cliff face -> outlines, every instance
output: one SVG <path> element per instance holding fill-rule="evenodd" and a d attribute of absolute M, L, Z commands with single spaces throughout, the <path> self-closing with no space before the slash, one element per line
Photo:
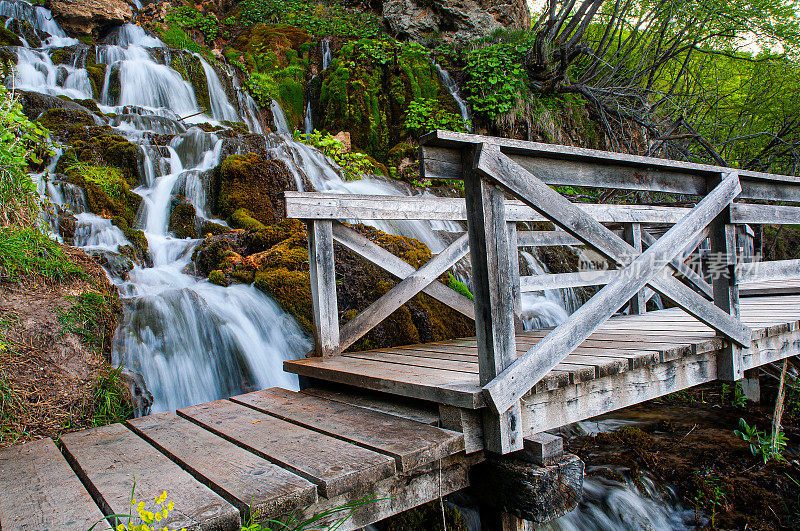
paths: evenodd
<path fill-rule="evenodd" d="M 121 0 L 51 0 L 49 4 L 54 17 L 67 32 L 78 35 L 90 35 L 93 31 L 102 30 L 112 25 L 130 22 L 133 18 L 133 10 L 128 2 Z"/>
<path fill-rule="evenodd" d="M 526 2 L 522 0 L 456 0 L 452 1 L 402 0 L 392 0 L 383 3 L 383 15 L 385 23 L 396 37 L 421 42 L 429 41 L 434 37 L 464 43 L 476 38 L 484 37 L 501 28 L 514 29 L 530 28 L 530 13 Z"/>

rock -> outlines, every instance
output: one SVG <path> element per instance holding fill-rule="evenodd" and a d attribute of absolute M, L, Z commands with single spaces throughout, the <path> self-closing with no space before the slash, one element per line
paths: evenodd
<path fill-rule="evenodd" d="M 8 29 L 21 37 L 25 39 L 25 40 L 31 48 L 38 48 L 42 46 L 42 41 L 46 38 L 46 34 L 38 32 L 30 23 L 24 20 L 11 19 L 8 23 Z"/>
<path fill-rule="evenodd" d="M 128 274 L 134 267 L 134 262 L 128 257 L 121 254 L 110 251 L 100 250 L 96 250 L 89 253 L 92 258 L 99 264 L 107 270 L 112 277 L 118 278 L 123 280 L 127 279 Z"/>
<path fill-rule="evenodd" d="M 169 231 L 173 233 L 177 238 L 183 239 L 196 237 L 196 219 L 197 217 L 195 208 L 189 201 L 176 201 L 171 211 L 169 223 Z"/>
<path fill-rule="evenodd" d="M 495 509 L 538 524 L 546 523 L 570 512 L 576 507 L 581 498 L 583 486 L 584 462 L 573 454 L 564 454 L 560 460 L 549 466 L 540 466 L 532 463 L 533 458 L 526 456 L 524 451 L 501 456 L 487 453 L 487 460 L 475 466 L 470 472 L 470 483 L 474 486 L 471 490 L 478 499 Z"/>
<path fill-rule="evenodd" d="M 210 202 L 212 213 L 230 221 L 233 226 L 250 230 L 261 230 L 266 225 L 275 223 L 285 218 L 285 205 L 281 195 L 283 191 L 297 189 L 294 178 L 284 162 L 277 160 L 266 160 L 256 153 L 250 153 L 246 155 L 233 155 L 227 158 L 215 169 Z"/>
<path fill-rule="evenodd" d="M 92 114 L 88 109 L 76 103 L 42 93 L 18 90 L 17 93 L 25 115 L 31 120 L 35 120 L 46 111 L 53 109 L 66 109 L 91 116 Z M 95 119 L 91 117 L 91 123 L 96 124 Z"/>
<path fill-rule="evenodd" d="M 347 131 L 342 131 L 338 133 L 332 137 L 342 143 L 344 152 L 350 152 L 352 148 L 352 145 L 350 133 Z"/>
<path fill-rule="evenodd" d="M 447 1 L 435 0 L 431 1 L 419 0 L 393 0 L 383 3 L 383 16 L 385 22 L 395 36 L 419 42 L 425 42 L 435 34 L 441 34 L 448 40 L 463 42 L 488 35 L 492 32 L 503 27 L 511 29 L 523 29 L 530 28 L 530 13 L 526 2 L 522 0 L 465 0 Z"/>
<path fill-rule="evenodd" d="M 149 415 L 153 402 L 153 397 L 147 388 L 144 379 L 142 375 L 125 367 L 121 372 L 120 377 L 123 383 L 127 386 L 129 393 L 129 400 L 133 408 L 135 417 L 139 417 Z"/>
<path fill-rule="evenodd" d="M 122 24 L 133 20 L 133 11 L 130 4 L 123 0 L 51 0 L 50 9 L 53 15 L 65 31 L 71 34 L 84 35 L 98 34 L 112 25 Z"/>

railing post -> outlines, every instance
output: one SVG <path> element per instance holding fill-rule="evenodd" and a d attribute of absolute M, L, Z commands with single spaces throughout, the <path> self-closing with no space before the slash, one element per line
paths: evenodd
<path fill-rule="evenodd" d="M 508 228 L 505 218 L 505 200 L 503 194 L 495 185 L 480 177 L 474 170 L 480 147 L 464 150 L 462 154 L 473 283 L 476 334 L 478 347 L 480 385 L 488 383 L 517 359 L 514 319 L 516 305 L 512 262 Z M 488 408 L 484 411 L 484 435 L 487 449 L 503 454 L 523 448 L 521 406 L 518 401 L 512 408 L 498 416 Z"/>
<path fill-rule="evenodd" d="M 519 269 L 519 256 L 517 232 L 517 225 L 515 221 L 507 222 L 508 234 L 511 281 L 514 305 L 514 322 L 516 331 L 523 331 L 523 324 L 521 319 L 522 309 L 522 298 Z"/>
<path fill-rule="evenodd" d="M 714 304 L 727 313 L 739 319 L 739 291 L 738 286 L 735 282 L 735 269 L 737 261 L 737 241 L 736 226 L 731 223 L 729 206 L 709 225 L 709 235 L 710 247 L 708 268 L 711 276 L 710 282 L 713 289 Z M 735 381 L 743 378 L 742 348 L 730 343 L 718 354 L 717 364 L 718 379 L 728 381 Z M 709 182 L 709 188 L 719 182 L 718 179 Z"/>
<path fill-rule="evenodd" d="M 314 321 L 315 355 L 325 357 L 330 357 L 336 354 L 340 344 L 338 311 L 332 225 L 332 220 L 307 220 L 307 226 L 309 257 L 309 267 L 313 312 Z"/>
<path fill-rule="evenodd" d="M 643 252 L 642 237 L 642 227 L 640 223 L 626 223 L 624 226 L 624 237 L 625 241 L 634 247 L 636 251 Z M 630 314 L 642 314 L 646 312 L 646 299 L 644 290 L 640 290 L 629 302 Z"/>

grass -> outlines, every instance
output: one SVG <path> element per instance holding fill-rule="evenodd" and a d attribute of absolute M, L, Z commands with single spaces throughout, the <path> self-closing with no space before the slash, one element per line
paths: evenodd
<path fill-rule="evenodd" d="M 26 227 L 0 227 L 0 280 L 11 281 L 18 281 L 27 276 L 36 275 L 44 277 L 50 280 L 62 280 L 68 277 L 85 275 L 84 271 L 67 257 L 56 242 L 49 238 L 37 225 Z"/>
<path fill-rule="evenodd" d="M 70 297 L 76 302 L 68 311 L 61 310 L 59 320 L 64 326 L 64 331 L 78 334 L 82 341 L 100 353 L 104 351 L 106 334 L 110 331 L 106 330 L 106 324 L 113 321 L 114 306 L 112 296 L 91 291 L 87 291 L 76 297 Z"/>
<path fill-rule="evenodd" d="M 129 400 L 121 391 L 124 387 L 121 377 L 122 367 L 109 369 L 98 376 L 93 387 L 94 411 L 90 420 L 94 426 L 101 426 L 126 420 L 132 417 L 134 412 Z"/>

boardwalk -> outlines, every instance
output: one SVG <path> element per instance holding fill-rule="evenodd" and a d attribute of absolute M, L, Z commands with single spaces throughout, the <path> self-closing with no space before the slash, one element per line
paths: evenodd
<path fill-rule="evenodd" d="M 298 512 L 308 516 L 372 494 L 380 500 L 358 510 L 342 529 L 354 529 L 467 487 L 500 514 L 498 530 L 518 529 L 524 519 L 543 522 L 575 507 L 583 465 L 577 457 L 564 455 L 560 440 L 546 431 L 713 380 L 735 381 L 757 377 L 753 369 L 800 353 L 800 260 L 760 261 L 755 226 L 800 225 L 800 180 L 792 177 L 527 142 L 439 131 L 422 138 L 421 177 L 463 181 L 466 198 L 360 196 L 310 192 L 285 192 L 287 216 L 307 223 L 315 345 L 306 358 L 285 362 L 284 370 L 304 376 L 302 392 L 270 389 L 63 436 L 58 447 L 48 439 L 0 451 L 0 523 L 3 529 L 85 529 L 97 520 L 127 509 L 135 477 L 137 499 L 152 499 L 166 489 L 177 508 L 167 526 L 233 531 L 255 510 L 263 519 Z M 423 293 L 475 321 L 475 337 L 362 352 L 351 351 L 356 342 L 409 300 Z M 462 223 L 466 230 L 427 263 L 417 269 L 354 230 L 349 221 L 436 220 Z M 391 273 L 399 282 L 346 323 L 338 307 L 335 254 L 347 250 Z M 597 286 L 591 298 L 553 330 L 523 330 L 523 293 L 579 286 Z M 518 249 L 576 245 L 603 258 L 609 269 L 547 274 L 521 274 Z M 558 186 L 621 190 L 675 196 L 682 206 L 573 203 L 556 191 Z M 461 260 L 469 260 L 473 301 L 440 281 Z M 509 507 L 490 495 L 527 488 L 545 507 Z M 652 298 L 658 293 L 670 309 L 655 310 Z"/>

